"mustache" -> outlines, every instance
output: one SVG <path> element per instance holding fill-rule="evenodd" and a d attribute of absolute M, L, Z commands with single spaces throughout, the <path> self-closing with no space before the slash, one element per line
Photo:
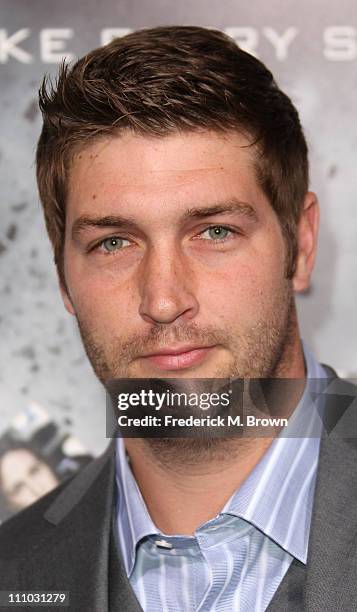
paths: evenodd
<path fill-rule="evenodd" d="M 124 357 L 125 361 L 129 361 L 146 353 L 153 352 L 166 346 L 172 346 L 173 344 L 186 343 L 201 345 L 227 344 L 227 334 L 211 326 L 199 327 L 197 324 L 191 323 L 168 328 L 166 325 L 158 325 L 150 329 L 146 335 L 138 334 L 133 334 L 123 342 L 119 337 L 117 342 L 120 343 L 120 351 Z"/>

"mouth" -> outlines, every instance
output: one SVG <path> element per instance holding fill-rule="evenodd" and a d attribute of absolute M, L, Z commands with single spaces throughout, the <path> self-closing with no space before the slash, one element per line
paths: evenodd
<path fill-rule="evenodd" d="M 142 356 L 142 359 L 163 370 L 179 370 L 191 367 L 200 364 L 210 353 L 214 349 L 216 345 L 212 346 L 185 346 L 159 349 L 154 353 L 152 353 Z"/>

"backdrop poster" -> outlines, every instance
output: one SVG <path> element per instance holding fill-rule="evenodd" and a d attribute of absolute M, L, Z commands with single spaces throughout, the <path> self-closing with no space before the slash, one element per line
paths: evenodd
<path fill-rule="evenodd" d="M 196 24 L 223 29 L 243 47 L 261 58 L 273 71 L 279 84 L 291 97 L 299 110 L 310 148 L 311 186 L 319 195 L 322 213 L 319 253 L 311 291 L 298 300 L 303 336 L 318 357 L 336 368 L 342 376 L 357 377 L 356 326 L 357 293 L 356 272 L 357 182 L 356 161 L 357 124 L 355 117 L 357 102 L 357 14 L 354 0 L 302 2 L 243 2 L 239 0 L 199 0 L 195 2 L 166 0 L 107 1 L 99 6 L 92 0 L 49 2 L 42 0 L 2 0 L 0 4 L 1 143 L 0 156 L 1 184 L 0 267 L 0 304 L 1 314 L 0 373 L 1 429 L 6 430 L 14 416 L 32 401 L 39 402 L 54 420 L 76 435 L 96 454 L 105 446 L 104 392 L 95 378 L 84 354 L 74 320 L 65 312 L 59 295 L 55 270 L 35 186 L 34 152 L 41 125 L 37 102 L 37 91 L 44 73 L 54 74 L 63 57 L 71 61 L 93 48 L 137 28 L 162 24 Z"/>

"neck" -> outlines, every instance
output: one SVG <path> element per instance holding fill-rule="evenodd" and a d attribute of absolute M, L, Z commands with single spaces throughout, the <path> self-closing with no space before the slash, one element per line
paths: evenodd
<path fill-rule="evenodd" d="M 167 534 L 193 534 L 200 525 L 219 514 L 226 503 L 247 477 L 272 442 L 271 438 L 238 440 L 230 439 L 225 441 L 225 456 L 220 461 L 216 454 L 214 460 L 193 464 L 175 465 L 171 467 L 158 460 L 145 440 L 127 439 L 126 446 L 130 459 L 131 467 L 152 519 L 161 532 Z M 227 457 L 228 444 L 231 458 Z M 188 440 L 192 446 L 195 440 Z"/>
<path fill-rule="evenodd" d="M 208 444 L 205 451 L 195 454 L 195 439 L 149 440 L 133 438 L 126 439 L 125 444 L 130 460 L 132 470 L 153 522 L 163 534 L 192 535 L 201 524 L 215 517 L 234 493 L 243 483 L 271 445 L 273 438 L 260 438 L 231 438 L 219 441 L 218 445 Z M 295 339 L 289 344 L 284 355 L 284 377 L 305 379 L 305 369 L 302 349 L 298 333 Z M 179 461 L 172 462 L 171 444 L 176 444 L 175 456 L 183 458 Z"/>

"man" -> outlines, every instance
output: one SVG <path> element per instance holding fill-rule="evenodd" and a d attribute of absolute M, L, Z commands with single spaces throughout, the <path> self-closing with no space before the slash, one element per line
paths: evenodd
<path fill-rule="evenodd" d="M 23 442 L 11 442 L 4 445 L 5 447 L 0 454 L 0 499 L 4 498 L 6 510 L 12 512 L 26 507 L 50 491 L 59 484 L 60 480 L 52 468 L 44 459 L 37 450 Z"/>
<path fill-rule="evenodd" d="M 333 371 L 318 364 L 301 343 L 293 294 L 308 288 L 316 251 L 319 202 L 308 189 L 307 149 L 297 113 L 288 97 L 279 90 L 268 70 L 220 32 L 194 27 L 163 27 L 133 33 L 85 56 L 71 69 L 62 66 L 56 86 L 43 85 L 39 99 L 44 121 L 37 154 L 38 185 L 66 309 L 76 317 L 88 357 L 98 378 L 105 384 L 112 378 L 246 378 L 333 379 Z M 357 478 L 355 441 L 330 435 L 346 406 L 334 394 L 326 404 L 328 419 L 318 435 L 301 437 L 215 438 L 208 429 L 206 439 L 120 439 L 74 479 L 10 521 L 0 530 L 2 590 L 68 591 L 71 610 L 171 611 L 356 610 L 355 551 Z M 296 400 L 294 415 L 313 418 L 312 397 L 305 393 Z"/>

